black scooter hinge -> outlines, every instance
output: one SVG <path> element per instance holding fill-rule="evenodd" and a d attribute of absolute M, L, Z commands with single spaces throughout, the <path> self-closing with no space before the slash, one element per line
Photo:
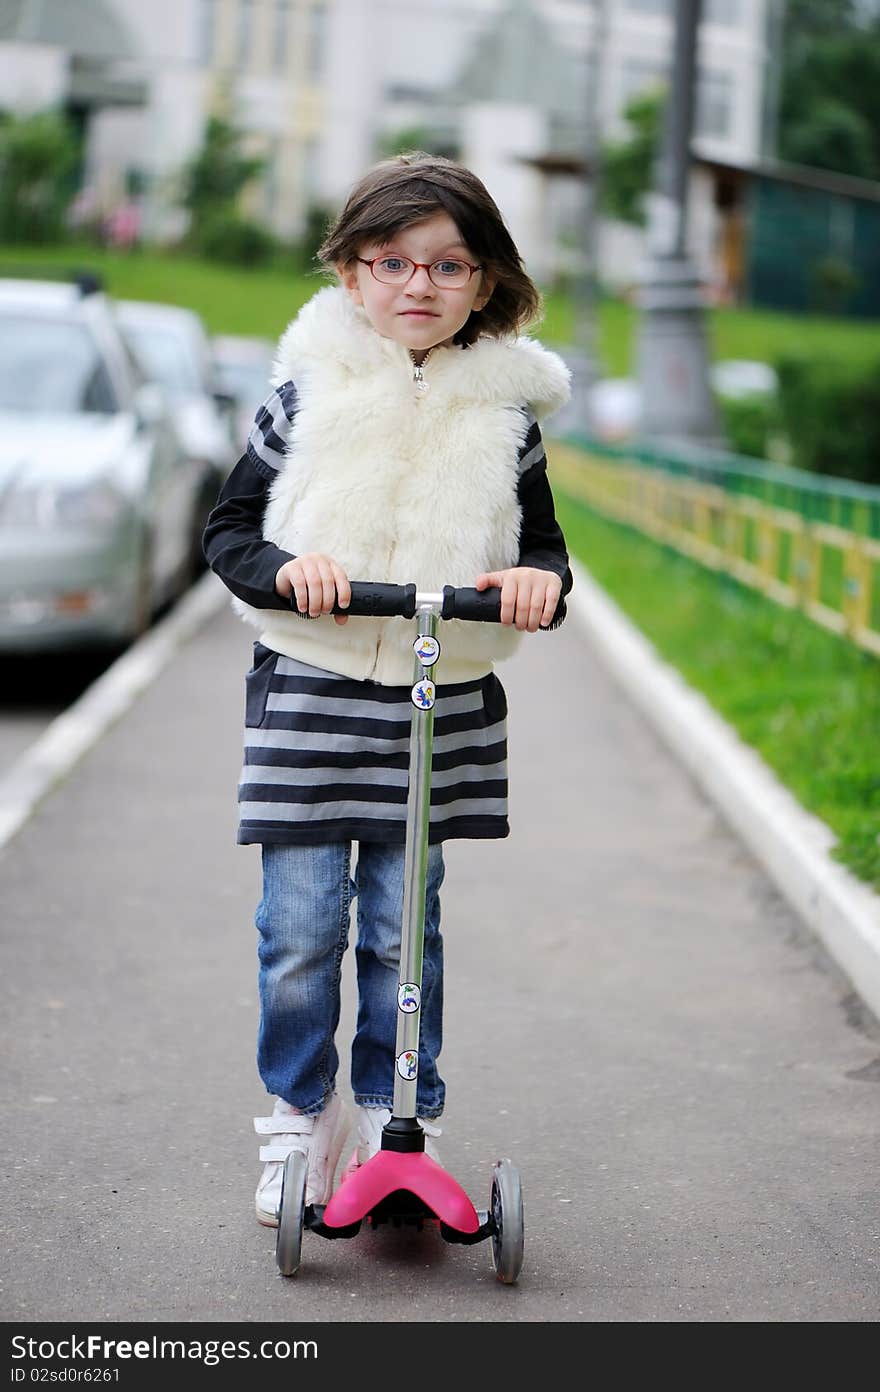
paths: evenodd
<path fill-rule="evenodd" d="M 416 1118 L 399 1118 L 393 1115 L 384 1126 L 382 1132 L 381 1149 L 401 1153 L 419 1153 L 425 1151 L 425 1132 Z"/>

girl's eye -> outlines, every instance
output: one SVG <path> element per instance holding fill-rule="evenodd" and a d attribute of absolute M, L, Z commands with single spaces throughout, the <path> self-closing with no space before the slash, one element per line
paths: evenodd
<path fill-rule="evenodd" d="M 464 268 L 464 263 L 456 260 L 442 260 L 435 263 L 433 268 L 444 276 L 459 276 Z"/>
<path fill-rule="evenodd" d="M 393 256 L 388 256 L 380 259 L 378 263 L 380 269 L 387 273 L 392 274 L 403 272 L 407 268 L 409 264 L 404 258 Z"/>

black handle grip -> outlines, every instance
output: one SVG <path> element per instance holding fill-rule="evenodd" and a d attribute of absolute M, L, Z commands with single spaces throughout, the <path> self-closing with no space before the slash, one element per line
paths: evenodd
<path fill-rule="evenodd" d="M 350 582 L 351 600 L 349 605 L 345 608 L 340 607 L 338 603 L 334 604 L 333 613 L 361 616 L 414 618 L 416 607 L 416 587 L 414 583 L 403 585 L 363 582 Z"/>
<path fill-rule="evenodd" d="M 441 613 L 443 619 L 456 618 L 466 620 L 500 623 L 501 591 L 496 586 L 482 591 L 473 588 L 448 586 L 443 587 L 443 602 Z"/>
<path fill-rule="evenodd" d="M 440 616 L 445 619 L 455 618 L 487 622 L 500 622 L 501 592 L 499 588 L 494 587 L 481 591 L 471 588 L 445 586 L 443 592 L 443 604 Z M 561 597 L 550 624 L 540 626 L 543 631 L 552 630 L 561 624 L 566 614 L 565 600 Z"/>

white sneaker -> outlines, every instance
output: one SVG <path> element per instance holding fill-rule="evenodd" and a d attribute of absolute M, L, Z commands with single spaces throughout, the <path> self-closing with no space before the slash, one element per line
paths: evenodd
<path fill-rule="evenodd" d="M 391 1109 L 357 1106 L 357 1148 L 351 1157 L 350 1166 L 363 1164 L 381 1149 L 382 1128 L 391 1118 Z M 426 1136 L 425 1153 L 439 1165 L 440 1159 L 432 1139 L 442 1135 L 441 1128 L 427 1119 L 419 1118 L 419 1122 Z"/>
<path fill-rule="evenodd" d="M 267 1226 L 277 1226 L 283 1176 L 284 1162 L 294 1148 L 303 1151 L 309 1158 L 305 1204 L 326 1204 L 331 1197 L 336 1167 L 350 1124 L 347 1109 L 338 1094 L 333 1094 L 320 1114 L 304 1116 L 281 1098 L 276 1100 L 272 1116 L 254 1118 L 254 1127 L 259 1135 L 272 1137 L 271 1143 L 260 1147 L 259 1158 L 266 1163 L 255 1194 L 255 1208 L 258 1221 Z"/>

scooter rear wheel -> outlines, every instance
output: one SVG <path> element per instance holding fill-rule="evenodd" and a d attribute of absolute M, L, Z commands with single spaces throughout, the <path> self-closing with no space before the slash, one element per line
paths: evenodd
<path fill-rule="evenodd" d="M 292 1150 L 284 1163 L 278 1225 L 276 1232 L 276 1262 L 282 1276 L 292 1276 L 299 1270 L 304 1222 L 306 1182 L 308 1167 L 308 1156 L 301 1150 Z"/>
<path fill-rule="evenodd" d="M 494 1222 L 495 1230 L 492 1235 L 492 1259 L 497 1279 L 504 1284 L 515 1284 L 522 1266 L 524 1246 L 524 1226 L 522 1188 L 519 1172 L 509 1159 L 501 1159 L 494 1165 L 490 1199 L 490 1211 Z"/>

